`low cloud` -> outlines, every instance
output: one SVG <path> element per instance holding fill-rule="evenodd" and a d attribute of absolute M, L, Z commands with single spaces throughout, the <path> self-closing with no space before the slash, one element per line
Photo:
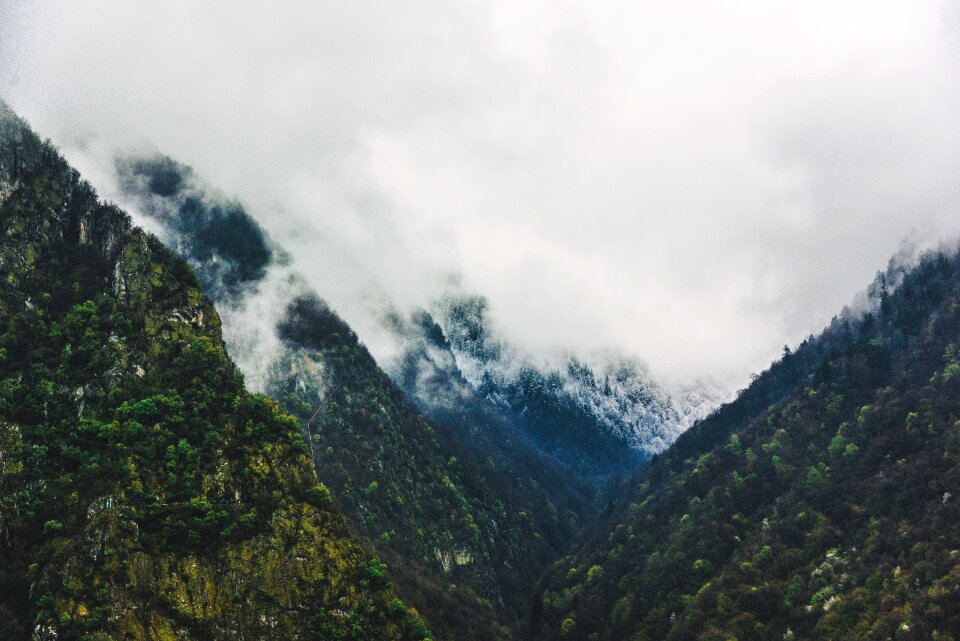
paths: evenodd
<path fill-rule="evenodd" d="M 509 338 L 533 351 L 563 347 L 585 353 L 613 347 L 646 360 L 654 374 L 668 378 L 719 377 L 735 388 L 780 352 L 821 327 L 873 278 L 906 237 L 921 248 L 960 232 L 960 19 L 950 3 L 931 0 L 851 3 L 681 2 L 672 3 L 438 2 L 274 3 L 269 9 L 228 2 L 176 2 L 139 6 L 114 0 L 41 1 L 9 0 L 0 5 L 0 95 L 61 148 L 107 197 L 121 198 L 111 180 L 115 151 L 147 143 L 194 168 L 224 192 L 240 199 L 316 288 L 382 357 L 391 347 L 375 338 L 383 310 L 424 307 L 453 288 L 488 296 L 494 319 Z"/>

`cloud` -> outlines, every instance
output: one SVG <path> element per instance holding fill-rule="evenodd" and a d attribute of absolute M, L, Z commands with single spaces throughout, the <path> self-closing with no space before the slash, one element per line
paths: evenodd
<path fill-rule="evenodd" d="M 146 142 L 184 163 L 247 205 L 313 284 L 377 352 L 389 349 L 374 338 L 383 308 L 427 305 L 455 283 L 489 297 L 493 316 L 508 336 L 535 351 L 561 346 L 584 352 L 614 346 L 646 360 L 655 374 L 679 379 L 713 374 L 736 386 L 775 357 L 783 346 L 818 330 L 865 286 L 907 236 L 921 246 L 960 232 L 960 54 L 957 11 L 947 2 L 927 0 L 782 3 L 747 0 L 732 2 L 369 2 L 235 3 L 6 0 L 0 7 L 0 94 L 64 151 L 106 196 L 117 197 L 105 168 L 115 148 Z"/>

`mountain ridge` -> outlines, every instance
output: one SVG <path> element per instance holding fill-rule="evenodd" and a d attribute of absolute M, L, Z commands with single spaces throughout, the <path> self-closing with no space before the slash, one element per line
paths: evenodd
<path fill-rule="evenodd" d="M 960 253 L 928 252 L 908 271 L 894 264 L 870 288 L 876 306 L 861 317 L 838 318 L 824 333 L 786 354 L 732 402 L 698 424 L 626 486 L 611 513 L 580 545 L 577 551 L 547 572 L 533 622 L 534 638 L 630 639 L 952 639 L 960 627 L 959 558 L 951 546 L 958 536 L 954 503 L 960 430 L 957 388 L 956 339 L 960 330 Z"/>
<path fill-rule="evenodd" d="M 306 278 L 284 263 L 283 252 L 239 204 L 222 198 L 195 176 L 190 168 L 162 156 L 117 161 L 125 197 L 159 227 L 165 242 L 188 260 L 224 313 L 227 341 L 242 353 L 246 345 L 254 344 L 261 360 L 248 362 L 260 370 L 261 387 L 299 420 L 320 478 L 328 484 L 356 534 L 389 564 L 402 594 L 426 617 L 435 633 L 443 638 L 500 639 L 521 625 L 529 600 L 529 589 L 546 563 L 556 557 L 594 513 L 593 489 L 570 483 L 487 411 L 476 407 L 427 420 L 377 364 L 354 331 L 311 289 Z M 262 299 L 271 301 L 265 320 L 246 327 L 248 308 L 259 309 Z M 243 228 L 241 248 L 230 246 L 234 236 L 219 229 L 229 214 L 234 229 Z M 248 254 L 260 261 L 246 268 L 240 264 Z"/>
<path fill-rule="evenodd" d="M 56 639 L 292 638 L 397 639 L 423 641 L 431 636 L 425 626 L 393 593 L 381 562 L 367 556 L 349 533 L 326 488 L 317 483 L 295 422 L 264 396 L 249 395 L 221 340 L 218 313 L 200 291 L 191 270 L 114 206 L 104 205 L 49 143 L 44 143 L 7 107 L 0 102 L 0 418 L 0 608 L 5 638 L 41 641 Z"/>
<path fill-rule="evenodd" d="M 244 207 L 211 189 L 188 167 L 163 156 L 117 159 L 122 192 L 154 223 L 170 251 L 98 196 L 61 157 L 0 102 L 0 559 L 0 633 L 19 639 L 271 638 L 631 641 L 790 641 L 796 639 L 956 639 L 960 628 L 960 506 L 960 250 L 929 251 L 911 265 L 893 259 L 859 304 L 773 363 L 732 400 L 706 413 L 722 392 L 699 383 L 692 401 L 673 397 L 633 360 L 588 362 L 567 354 L 539 363 L 499 336 L 483 297 L 456 294 L 409 315 L 389 311 L 382 321 L 400 346 L 395 362 L 380 364 Z M 228 351 L 238 356 L 266 395 L 251 394 Z"/>

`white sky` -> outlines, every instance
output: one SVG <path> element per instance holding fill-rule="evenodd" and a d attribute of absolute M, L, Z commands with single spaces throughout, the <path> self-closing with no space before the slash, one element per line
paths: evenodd
<path fill-rule="evenodd" d="M 818 330 L 871 279 L 908 236 L 923 244 L 957 235 L 960 224 L 960 12 L 945 1 L 807 0 L 522 2 L 518 1 L 176 2 L 0 0 L 0 94 L 110 195 L 103 163 L 114 147 L 146 143 L 194 167 L 220 188 L 243 199 L 337 309 L 363 332 L 373 309 L 388 301 L 401 307 L 430 303 L 456 276 L 465 290 L 486 294 L 502 329 L 533 351 L 562 346 L 581 351 L 614 347 L 640 357 L 666 379 L 716 375 L 735 387 L 768 364 L 783 346 Z"/>

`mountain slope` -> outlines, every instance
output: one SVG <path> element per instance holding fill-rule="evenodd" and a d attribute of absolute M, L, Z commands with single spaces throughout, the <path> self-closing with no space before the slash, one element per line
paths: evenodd
<path fill-rule="evenodd" d="M 475 296 L 446 296 L 437 306 L 438 322 L 447 338 L 458 369 L 479 395 L 510 420 L 550 458 L 585 480 L 600 484 L 619 474 L 628 474 L 651 455 L 663 451 L 696 420 L 702 417 L 727 397 L 719 387 L 700 382 L 683 390 L 675 398 L 655 381 L 642 365 L 628 358 L 601 354 L 594 365 L 569 354 L 558 354 L 548 363 L 537 362 L 498 335 L 491 323 L 486 298 Z"/>
<path fill-rule="evenodd" d="M 611 518 L 570 557 L 556 564 L 545 578 L 532 623 L 536 638 L 603 639 L 953 639 L 960 628 L 960 510 L 954 498 L 960 476 L 960 375 L 960 256 L 936 254 L 925 256 L 892 293 L 886 284 L 899 281 L 899 273 L 882 274 L 875 285 L 876 310 L 857 321 L 838 319 L 822 337 L 810 340 L 758 378 L 738 399 L 699 424 L 632 482 Z"/>
<path fill-rule="evenodd" d="M 355 532 L 388 563 L 401 595 L 424 614 L 439 639 L 496 639 L 511 635 L 525 618 L 534 584 L 545 566 L 564 552 L 584 522 L 594 519 L 593 490 L 569 478 L 527 444 L 512 438 L 489 411 L 480 411 L 456 391 L 453 413 L 425 419 L 377 364 L 352 330 L 306 284 L 242 206 L 216 193 L 185 166 L 162 156 L 123 158 L 117 164 L 120 188 L 133 207 L 158 227 L 162 239 L 188 260 L 223 314 L 225 340 L 247 373 L 288 411 L 298 417 L 321 480 L 329 485 Z"/>
<path fill-rule="evenodd" d="M 550 364 L 538 362 L 499 336 L 490 320 L 487 301 L 480 296 L 446 295 L 431 306 L 432 315 L 422 311 L 417 319 L 386 313 L 383 325 L 401 355 L 380 364 L 424 412 L 430 412 L 437 381 L 428 381 L 428 390 L 414 388 L 423 379 L 409 368 L 423 356 L 425 343 L 435 356 L 438 349 L 448 353 L 426 367 L 466 383 L 454 391 L 479 397 L 493 412 L 514 425 L 522 439 L 539 448 L 543 455 L 585 480 L 598 484 L 617 474 L 628 473 L 651 454 L 662 451 L 689 426 L 727 397 L 716 385 L 697 383 L 672 395 L 658 385 L 639 362 L 604 354 L 589 364 L 569 354 L 556 354 Z M 277 345 L 257 350 L 257 340 L 269 342 L 269 331 L 261 331 L 256 339 L 243 335 L 242 328 L 258 325 L 255 318 L 241 310 L 233 319 L 233 309 L 251 308 L 256 300 L 284 301 L 274 293 L 291 289 L 284 253 L 263 232 L 241 204 L 224 197 L 198 178 L 190 168 L 160 155 L 122 156 L 117 162 L 117 181 L 123 198 L 160 227 L 159 233 L 167 244 L 192 261 L 208 293 L 217 300 L 224 315 L 227 341 L 248 348 L 236 350 L 249 379 L 259 383 Z M 279 323 L 275 310 L 281 306 L 258 304 L 258 314 Z M 261 354 L 260 363 L 248 362 L 241 357 L 248 352 Z M 443 335 L 439 343 L 432 334 L 438 332 Z"/>
<path fill-rule="evenodd" d="M 199 290 L 190 269 L 114 207 L 103 205 L 60 156 L 0 102 L 0 470 L 0 636 L 11 639 L 426 639 L 427 629 L 391 592 L 382 563 L 366 557 L 331 504 L 328 490 L 317 482 L 296 423 L 267 398 L 249 394 L 223 348 L 217 312 Z"/>

